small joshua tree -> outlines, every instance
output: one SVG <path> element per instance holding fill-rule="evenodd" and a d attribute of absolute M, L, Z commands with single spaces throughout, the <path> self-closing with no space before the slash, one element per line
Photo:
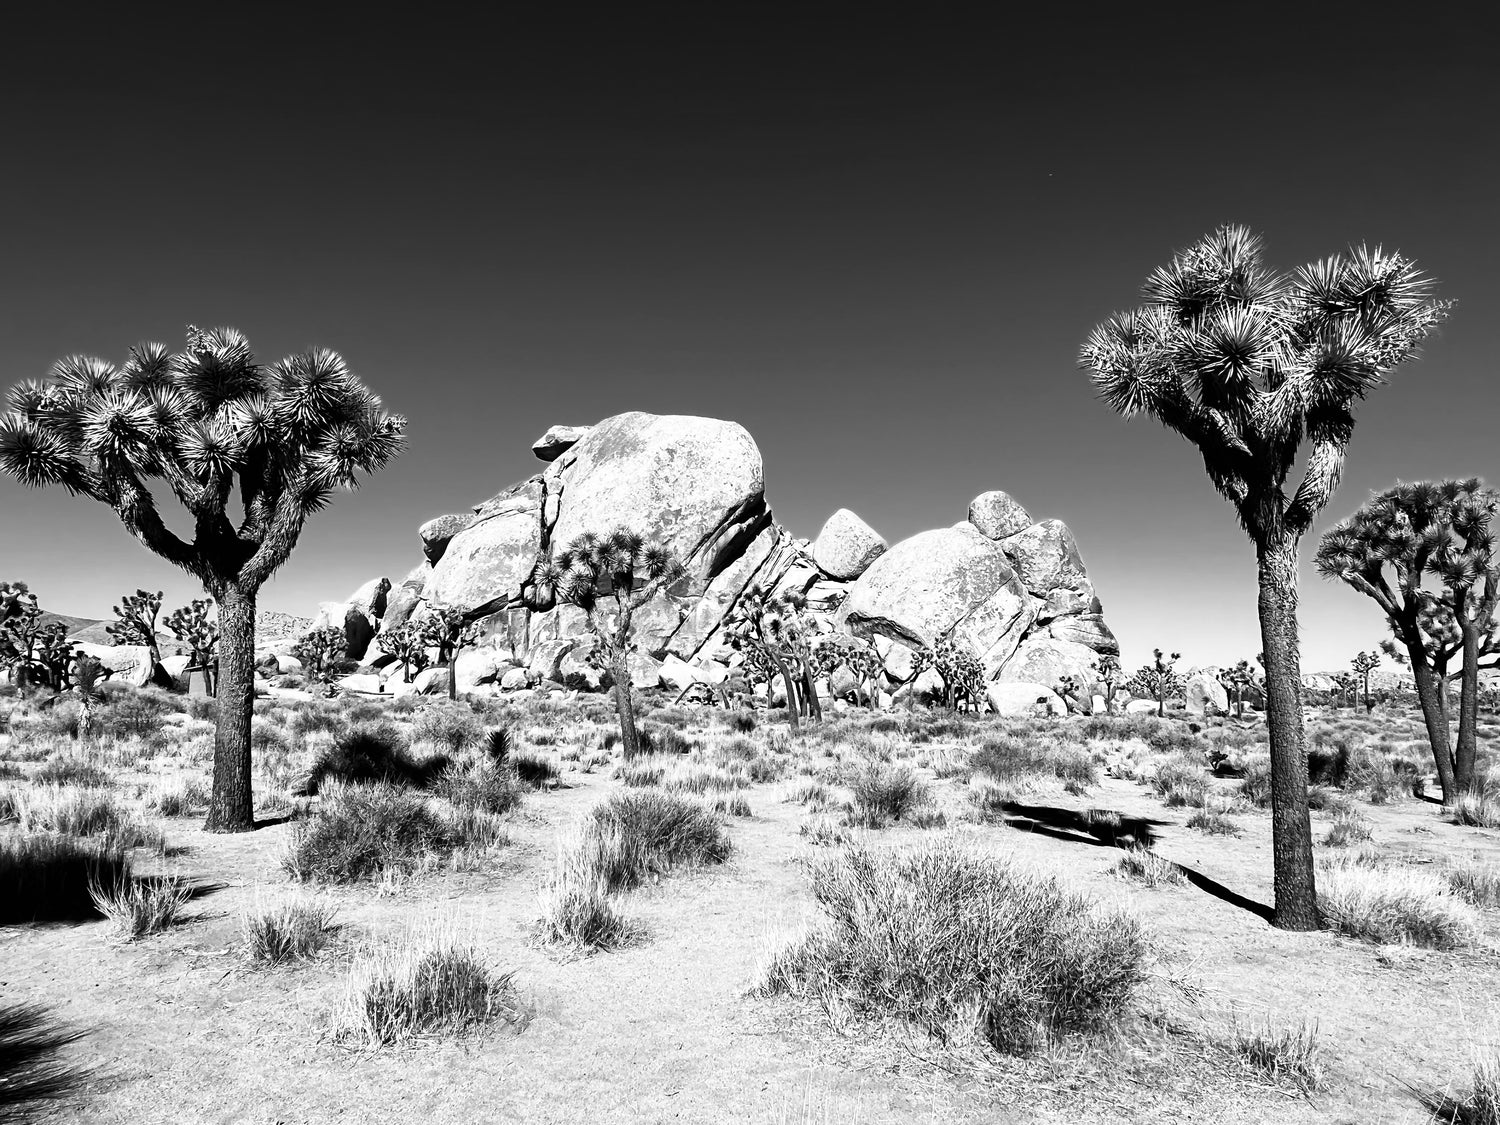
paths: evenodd
<path fill-rule="evenodd" d="M 88 741 L 92 733 L 94 706 L 105 699 L 100 685 L 109 675 L 100 660 L 81 651 L 74 655 L 73 670 L 73 683 L 67 693 L 79 702 L 78 735 L 80 741 Z"/>
<path fill-rule="evenodd" d="M 805 693 L 807 678 L 800 660 L 799 622 L 795 611 L 784 598 L 776 597 L 758 584 L 752 584 L 741 596 L 725 620 L 725 630 L 732 646 L 748 653 L 755 652 L 760 660 L 774 667 L 782 679 L 786 696 L 786 708 L 793 731 L 800 729 L 799 716 L 805 706 L 797 685 L 802 680 Z M 799 668 L 795 679 L 792 668 L 794 662 Z M 767 700 L 771 697 L 770 683 L 767 683 Z M 816 704 L 815 690 L 812 703 Z"/>
<path fill-rule="evenodd" d="M 462 648 L 474 645 L 479 640 L 479 629 L 476 621 L 471 621 L 469 613 L 457 607 L 435 604 L 430 604 L 418 638 L 420 648 L 436 650 L 438 664 L 448 666 L 448 692 L 450 700 L 457 700 L 457 660 Z"/>
<path fill-rule="evenodd" d="M 5 667 L 18 687 L 24 687 L 41 679 L 41 668 L 38 661 L 38 655 L 47 627 L 41 620 L 42 615 L 37 596 L 29 591 L 24 582 L 0 584 L 0 667 Z"/>
<path fill-rule="evenodd" d="M 873 647 L 866 641 L 848 634 L 827 634 L 820 637 L 813 643 L 811 657 L 817 676 L 829 681 L 831 694 L 833 676 L 841 669 L 847 669 L 856 681 L 858 694 L 873 708 L 878 705 L 879 691 L 878 679 L 883 670 L 883 665 Z"/>
<path fill-rule="evenodd" d="M 1230 695 L 1237 718 L 1243 719 L 1244 694 L 1258 684 L 1258 677 L 1250 661 L 1243 659 L 1221 673 L 1219 679 Z"/>
<path fill-rule="evenodd" d="M 292 655 L 301 662 L 310 681 L 328 686 L 331 682 L 337 663 L 343 659 L 347 649 L 347 639 L 343 629 L 332 626 L 311 630 L 303 635 L 292 649 Z"/>
<path fill-rule="evenodd" d="M 1410 665 L 1445 801 L 1451 804 L 1473 784 L 1477 749 L 1476 731 L 1478 674 L 1483 656 L 1500 650 L 1495 608 L 1500 600 L 1500 557 L 1495 548 L 1494 514 L 1500 509 L 1500 498 L 1477 479 L 1401 484 L 1373 496 L 1364 506 L 1325 534 L 1317 551 L 1317 569 L 1326 578 L 1339 579 L 1374 600 L 1384 613 L 1396 643 L 1383 645 L 1384 651 Z M 1459 732 L 1455 746 L 1450 733 L 1447 683 L 1449 659 L 1462 653 Z M 1431 577 L 1443 587 L 1440 594 L 1422 586 Z"/>
<path fill-rule="evenodd" d="M 1180 698 L 1184 695 L 1185 684 L 1173 668 L 1182 655 L 1174 652 L 1167 656 L 1159 649 L 1153 649 L 1153 662 L 1140 668 L 1126 686 L 1134 694 L 1144 696 L 1158 702 L 1158 717 L 1165 715 L 1165 704 L 1167 700 Z"/>
<path fill-rule="evenodd" d="M 1359 678 L 1351 672 L 1340 671 L 1331 675 L 1334 686 L 1334 695 L 1333 704 L 1335 708 L 1347 701 L 1352 710 L 1357 709 Z"/>
<path fill-rule="evenodd" d="M 1369 685 L 1370 673 L 1381 664 L 1379 652 L 1360 651 L 1351 661 L 1351 668 L 1361 681 L 1365 708 L 1368 713 L 1372 708 Z"/>
<path fill-rule="evenodd" d="M 353 487 L 388 463 L 403 448 L 404 419 L 389 414 L 336 353 L 321 349 L 262 366 L 243 335 L 230 327 L 205 331 L 189 326 L 185 350 L 175 353 L 156 343 L 138 344 L 120 366 L 80 355 L 61 360 L 44 381 L 19 384 L 8 395 L 12 412 L 0 420 L 0 470 L 29 486 L 57 485 L 111 508 L 131 534 L 154 553 L 198 578 L 218 604 L 220 632 L 217 728 L 212 792 L 206 826 L 211 832 L 253 829 L 251 725 L 254 704 L 256 599 L 263 584 L 287 561 L 309 516 L 325 507 L 336 489 Z M 169 527 L 158 509 L 158 494 L 174 496 L 188 514 L 193 538 L 185 540 Z"/>
<path fill-rule="evenodd" d="M 123 596 L 120 604 L 111 608 L 117 619 L 115 623 L 106 626 L 107 633 L 114 638 L 117 644 L 145 646 L 148 650 L 153 677 L 162 662 L 156 624 L 161 609 L 163 592 L 150 593 L 144 590 L 137 590 L 136 594 Z"/>
<path fill-rule="evenodd" d="M 1085 702 L 1083 697 L 1084 685 L 1077 677 L 1070 675 L 1063 675 L 1053 689 L 1069 708 L 1080 714 L 1088 714 L 1092 709 L 1091 702 Z"/>
<path fill-rule="evenodd" d="M 211 599 L 194 599 L 189 605 L 178 609 L 168 616 L 164 624 L 174 637 L 189 648 L 189 669 L 200 669 L 204 677 L 208 695 L 214 695 L 216 686 L 216 668 L 219 631 Z"/>
<path fill-rule="evenodd" d="M 380 646 L 397 659 L 400 665 L 405 683 L 410 683 L 415 672 L 421 671 L 428 663 L 428 646 L 426 634 L 414 625 L 408 624 L 384 633 L 380 638 Z"/>
<path fill-rule="evenodd" d="M 918 651 L 915 663 L 917 674 L 931 667 L 942 680 L 944 705 L 951 710 L 961 707 L 979 709 L 983 700 L 985 671 L 982 663 L 967 647 L 955 641 L 951 630 L 938 638 L 932 646 L 926 646 Z"/>
<path fill-rule="evenodd" d="M 1111 655 L 1102 655 L 1090 665 L 1104 691 L 1106 711 L 1113 713 L 1116 707 L 1115 694 L 1125 681 L 1123 669 L 1118 657 Z"/>
<path fill-rule="evenodd" d="M 685 574 L 681 563 L 661 544 L 647 544 L 641 536 L 622 527 L 603 537 L 588 533 L 580 536 L 560 554 L 540 561 L 533 575 L 533 609 L 545 610 L 560 601 L 582 610 L 611 676 L 620 726 L 623 756 L 628 760 L 640 754 L 640 741 L 636 726 L 629 664 L 634 613 Z"/>

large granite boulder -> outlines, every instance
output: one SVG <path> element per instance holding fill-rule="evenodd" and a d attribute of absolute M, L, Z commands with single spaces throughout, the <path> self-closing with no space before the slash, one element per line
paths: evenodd
<path fill-rule="evenodd" d="M 348 659 L 357 661 L 362 660 L 376 634 L 376 624 L 359 605 L 347 601 L 320 603 L 318 612 L 313 620 L 312 629 L 336 628 L 343 632 L 345 640 L 345 655 Z"/>
<path fill-rule="evenodd" d="M 1072 533 L 1061 520 L 1044 520 L 1000 541 L 1000 545 L 1026 589 L 1038 597 L 1045 598 L 1055 589 L 1076 587 L 1080 580 L 1086 580 L 1087 574 Z"/>
<path fill-rule="evenodd" d="M 445 514 L 427 521 L 419 527 L 418 533 L 422 542 L 424 555 L 429 565 L 435 565 L 440 561 L 453 537 L 465 529 L 473 520 L 473 514 Z"/>
<path fill-rule="evenodd" d="M 986 696 L 991 710 L 998 715 L 1016 717 L 1034 717 L 1040 713 L 1058 716 L 1066 715 L 1066 704 L 1051 688 L 1035 682 L 997 682 L 987 685 Z"/>
<path fill-rule="evenodd" d="M 1201 715 L 1207 713 L 1225 714 L 1229 711 L 1230 705 L 1228 693 L 1225 687 L 1210 670 L 1201 670 L 1189 676 L 1184 688 L 1185 708 L 1188 713 Z"/>
<path fill-rule="evenodd" d="M 1031 526 L 1032 520 L 1027 511 L 1006 492 L 995 490 L 980 494 L 971 501 L 968 511 L 968 521 L 985 536 L 993 540 L 1005 539 Z"/>
<path fill-rule="evenodd" d="M 388 596 L 385 611 L 381 618 L 379 632 L 384 633 L 401 628 L 408 624 L 421 601 L 421 587 L 408 581 L 393 589 Z"/>
<path fill-rule="evenodd" d="M 886 551 L 888 546 L 885 540 L 854 512 L 841 508 L 826 521 L 813 545 L 812 552 L 814 561 L 822 572 L 832 578 L 846 581 L 858 578 L 874 560 Z"/>
<path fill-rule="evenodd" d="M 576 426 L 554 425 L 532 445 L 533 453 L 541 460 L 549 463 L 554 461 L 590 432 L 591 426 Z"/>
<path fill-rule="evenodd" d="M 1086 697 L 1092 693 L 1097 683 L 1097 670 L 1093 667 L 1098 655 L 1093 650 L 1076 642 L 1054 639 L 1044 635 L 1034 635 L 1023 641 L 1014 655 L 1005 665 L 998 678 L 1001 682 L 1041 684 L 1053 688 L 1064 676 L 1071 676 L 1080 686 L 1082 695 Z"/>
<path fill-rule="evenodd" d="M 1034 618 L 1034 609 L 999 545 L 968 524 L 923 532 L 899 543 L 877 559 L 852 586 L 845 619 L 858 635 L 882 636 L 912 648 L 926 647 L 951 630 L 955 639 L 976 653 L 992 676 L 1014 653 Z"/>
<path fill-rule="evenodd" d="M 97 660 L 108 673 L 109 682 L 127 684 L 132 687 L 141 688 L 152 682 L 157 673 L 151 658 L 150 649 L 144 645 L 108 645 L 84 642 L 75 644 L 73 648 Z"/>
<path fill-rule="evenodd" d="M 1085 645 L 1098 654 L 1118 656 L 1120 651 L 1117 640 L 1100 613 L 1084 613 L 1057 618 L 1050 623 L 1046 632 L 1054 639 Z"/>
<path fill-rule="evenodd" d="M 506 490 L 479 507 L 471 523 L 451 539 L 426 582 L 423 597 L 429 603 L 471 610 L 492 602 L 514 599 L 534 568 L 542 547 L 543 484 L 537 476 Z"/>

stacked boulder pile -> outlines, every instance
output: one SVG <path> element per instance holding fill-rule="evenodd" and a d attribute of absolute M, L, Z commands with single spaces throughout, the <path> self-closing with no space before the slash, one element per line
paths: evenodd
<path fill-rule="evenodd" d="M 554 427 L 532 447 L 547 468 L 464 513 L 439 516 L 419 528 L 423 560 L 401 581 L 373 578 L 346 600 L 321 605 L 317 624 L 343 627 L 352 656 L 392 682 L 389 690 L 434 690 L 435 675 L 402 686 L 380 644 L 382 633 L 422 621 L 436 606 L 461 608 L 479 623 L 480 642 L 460 655 L 455 671 L 460 691 L 503 690 L 549 682 L 597 687 L 599 674 L 587 660 L 592 644 L 581 613 L 568 605 L 537 611 L 530 583 L 538 561 L 587 532 L 603 534 L 620 525 L 669 548 L 685 565 L 685 577 L 638 612 L 633 677 L 639 685 L 720 684 L 741 660 L 724 633 L 726 616 L 749 587 L 803 593 L 815 628 L 869 639 L 884 665 L 883 694 L 895 702 L 924 690 L 915 659 L 919 651 L 949 633 L 984 662 L 990 703 L 999 711 L 1027 712 L 1041 699 L 1061 709 L 1051 687 L 1069 675 L 1088 692 L 1097 684 L 1096 661 L 1119 652 L 1070 530 L 1059 520 L 1036 521 L 1004 491 L 975 497 L 964 521 L 891 544 L 847 508 L 833 513 L 814 540 L 796 539 L 776 523 L 765 498 L 762 456 L 747 430 L 732 421 L 630 412 L 590 426 Z"/>

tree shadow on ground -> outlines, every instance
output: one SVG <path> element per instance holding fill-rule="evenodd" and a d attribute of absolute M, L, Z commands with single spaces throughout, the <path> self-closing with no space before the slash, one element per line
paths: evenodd
<path fill-rule="evenodd" d="M 1102 847 L 1118 847 L 1125 850 L 1152 847 L 1155 841 L 1155 829 L 1170 822 L 1147 818 L 1127 817 L 1111 810 L 1091 809 L 1083 811 L 1008 802 L 1002 805 L 1002 820 L 1007 826 L 1064 841 Z M 1170 861 L 1192 886 L 1230 905 L 1246 911 L 1269 923 L 1274 915 L 1273 908 L 1232 890 L 1223 884 L 1200 872 L 1176 861 Z"/>
<path fill-rule="evenodd" d="M 13 1122 L 38 1120 L 57 1111 L 56 1102 L 76 1092 L 89 1077 L 87 1070 L 62 1063 L 57 1057 L 62 1048 L 80 1039 L 85 1032 L 73 1030 L 55 1020 L 44 1007 L 29 1004 L 7 1003 L 0 1006 L 0 1121 Z"/>

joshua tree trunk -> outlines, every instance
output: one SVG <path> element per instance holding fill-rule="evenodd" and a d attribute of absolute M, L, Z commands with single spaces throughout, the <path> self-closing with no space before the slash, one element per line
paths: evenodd
<path fill-rule="evenodd" d="M 1446 679 L 1429 666 L 1424 646 L 1419 640 L 1414 644 L 1408 641 L 1407 648 L 1415 686 L 1424 719 L 1445 804 L 1455 802 L 1458 792 L 1455 781 L 1453 756 L 1450 747 L 1450 734 L 1446 710 L 1442 697 L 1446 695 Z"/>
<path fill-rule="evenodd" d="M 1476 732 L 1479 688 L 1478 679 L 1479 641 L 1478 629 L 1473 623 L 1460 617 L 1463 642 L 1459 723 L 1455 748 L 1454 779 L 1457 795 L 1473 789 L 1476 757 Z"/>
<path fill-rule="evenodd" d="M 448 670 L 448 692 L 450 701 L 457 701 L 457 661 L 461 646 L 461 640 L 455 639 L 451 651 L 451 655 Z"/>
<path fill-rule="evenodd" d="M 1266 668 L 1267 721 L 1272 751 L 1271 774 L 1274 864 L 1274 925 L 1282 929 L 1305 931 L 1319 928 L 1315 886 L 1310 818 L 1307 796 L 1308 774 L 1304 748 L 1297 610 L 1298 541 L 1288 535 L 1257 543 L 1259 594 L 1258 604 Z"/>
<path fill-rule="evenodd" d="M 815 721 L 821 721 L 821 707 L 816 688 L 816 681 L 810 665 L 806 660 L 801 660 L 802 675 L 809 712 L 809 717 Z"/>
<path fill-rule="evenodd" d="M 622 753 L 625 760 L 633 759 L 640 753 L 639 739 L 634 716 L 631 680 L 627 654 L 623 646 L 616 650 L 610 661 L 610 669 L 614 684 L 614 694 L 621 733 Z"/>
<path fill-rule="evenodd" d="M 782 679 L 786 695 L 786 708 L 791 726 L 795 730 L 800 730 L 798 697 L 791 672 L 781 654 L 771 647 L 765 646 Z M 767 689 L 767 701 L 769 706 L 771 693 L 771 686 L 768 680 Z"/>
<path fill-rule="evenodd" d="M 1165 695 L 1160 693 L 1157 700 L 1158 706 L 1157 716 L 1164 719 L 1165 709 Z"/>
<path fill-rule="evenodd" d="M 254 701 L 254 646 L 257 591 L 228 583 L 214 593 L 219 603 L 219 675 L 217 685 L 218 715 L 212 800 L 204 830 L 214 832 L 251 831 L 254 827 L 251 781 L 251 723 Z"/>

